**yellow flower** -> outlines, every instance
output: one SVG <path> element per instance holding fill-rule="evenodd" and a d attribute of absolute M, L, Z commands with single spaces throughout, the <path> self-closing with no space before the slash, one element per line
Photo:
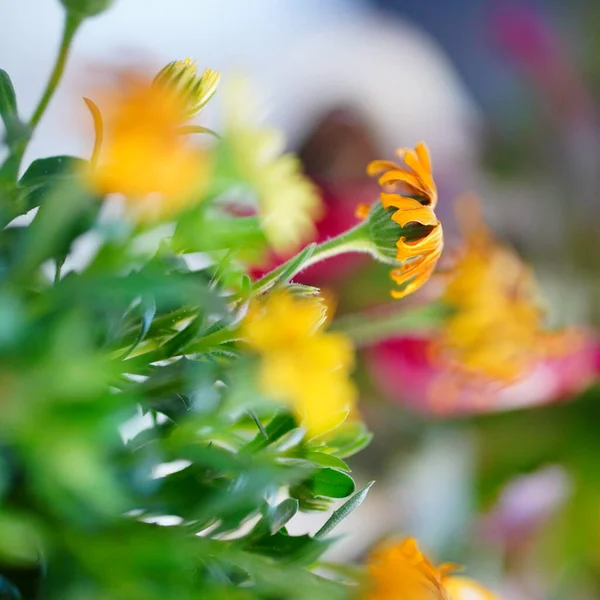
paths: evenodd
<path fill-rule="evenodd" d="M 434 212 L 437 201 L 437 190 L 432 174 L 432 168 L 428 150 L 424 143 L 419 143 L 414 150 L 402 148 L 396 152 L 405 164 L 382 160 L 374 161 L 368 165 L 367 171 L 370 176 L 378 176 L 382 191 L 380 198 L 384 209 L 396 209 L 391 216 L 392 220 L 406 231 L 396 243 L 397 248 L 396 259 L 403 263 L 401 267 L 393 270 L 391 274 L 392 279 L 400 286 L 400 290 L 392 290 L 392 297 L 401 298 L 416 291 L 427 281 L 433 272 L 443 248 L 443 234 L 442 227 Z"/>
<path fill-rule="evenodd" d="M 173 61 L 164 67 L 155 78 L 153 84 L 162 86 L 168 91 L 178 94 L 185 107 L 185 114 L 188 119 L 193 118 L 205 107 L 216 91 L 220 80 L 220 72 L 207 69 L 199 76 L 197 69 L 197 62 L 188 57 L 184 60 Z"/>
<path fill-rule="evenodd" d="M 248 100 L 248 90 L 239 82 L 231 88 L 228 95 L 227 124 L 225 139 L 231 151 L 236 170 L 241 178 L 249 184 L 257 195 L 259 207 L 259 216 L 268 241 L 277 253 L 285 255 L 297 250 L 303 241 L 311 238 L 314 233 L 314 221 L 321 213 L 321 201 L 316 189 L 302 173 L 300 163 L 296 155 L 283 153 L 284 141 L 283 136 L 277 131 L 252 125 L 252 102 Z"/>
<path fill-rule="evenodd" d="M 314 298 L 297 297 L 285 292 L 275 292 L 263 300 L 256 300 L 242 326 L 242 336 L 252 350 L 260 354 L 259 385 L 266 395 L 291 407 L 297 418 L 304 425 L 311 436 L 319 435 L 332 429 L 344 421 L 355 402 L 356 390 L 349 376 L 353 366 L 353 349 L 349 340 L 341 334 L 323 332 L 325 310 L 319 300 Z"/>
<path fill-rule="evenodd" d="M 370 586 L 364 600 L 498 600 L 493 594 L 475 582 L 467 578 L 454 576 L 450 574 L 457 569 L 457 565 L 447 564 L 435 566 L 422 554 L 413 538 L 409 538 L 400 543 L 391 545 L 383 545 L 375 549 L 369 557 L 368 569 L 370 578 Z"/>
<path fill-rule="evenodd" d="M 190 144 L 188 136 L 182 135 L 180 128 L 187 118 L 185 105 L 180 96 L 174 94 L 164 86 L 154 85 L 149 81 L 137 75 L 126 73 L 120 76 L 116 88 L 104 96 L 105 103 L 103 115 L 93 102 L 86 100 L 94 118 L 96 133 L 96 142 L 89 179 L 91 185 L 99 194 L 120 193 L 126 196 L 129 204 L 137 209 L 142 217 L 160 216 L 173 214 L 197 197 L 207 179 L 208 164 L 207 155 Z"/>
<path fill-rule="evenodd" d="M 511 381 L 517 378 L 542 356 L 546 343 L 546 335 L 542 331 L 543 313 L 538 304 L 536 285 L 531 271 L 512 250 L 496 242 L 478 216 L 478 206 L 471 202 L 460 220 L 466 229 L 464 249 L 455 266 L 442 299 L 446 303 L 456 309 L 448 318 L 434 350 L 462 370 L 472 374 L 482 374 L 495 380 Z"/>

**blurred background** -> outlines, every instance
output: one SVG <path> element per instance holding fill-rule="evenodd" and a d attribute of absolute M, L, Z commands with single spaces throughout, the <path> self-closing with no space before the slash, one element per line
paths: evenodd
<path fill-rule="evenodd" d="M 488 226 L 534 267 L 550 326 L 580 325 L 592 340 L 600 323 L 600 202 L 598 196 L 600 180 L 600 5 L 590 1 L 410 0 L 117 0 L 110 11 L 85 23 L 85 33 L 76 39 L 66 77 L 30 146 L 28 160 L 56 153 L 89 156 L 93 131 L 81 99 L 93 85 L 95 74 L 107 64 L 148 65 L 157 69 L 172 60 L 189 56 L 225 75 L 244 73 L 260 96 L 266 122 L 283 130 L 322 194 L 326 209 L 318 230 L 321 239 L 353 225 L 356 205 L 376 199 L 379 187 L 365 175 L 365 165 L 374 158 L 391 157 L 394 149 L 424 140 L 430 148 L 440 197 L 437 213 L 445 227 L 447 255 L 461 242 L 453 210 L 454 199 L 469 191 L 479 196 Z M 579 367 L 598 364 L 593 342 L 584 354 L 573 351 L 568 364 L 551 367 L 507 403 L 492 395 L 475 410 L 435 415 L 414 392 L 409 403 L 403 390 L 412 386 L 417 370 L 406 366 L 406 339 L 361 348 L 357 376 L 361 386 L 361 412 L 376 436 L 371 447 L 354 459 L 354 469 L 377 482 L 366 504 L 345 524 L 348 536 L 333 553 L 334 559 L 359 560 L 370 545 L 386 534 L 415 535 L 434 556 L 470 565 L 469 573 L 498 590 L 504 599 L 599 598 L 600 589 L 600 394 Z M 62 11 L 56 0 L 0 0 L 0 63 L 11 75 L 24 111 L 32 111 L 54 59 L 60 35 Z M 333 292 L 339 317 L 390 305 L 388 269 L 360 259 L 346 259 L 305 273 L 303 279 Z M 207 110 L 206 125 L 219 129 L 219 97 Z M 429 293 L 427 288 L 414 299 L 402 301 L 402 306 L 417 306 Z M 569 381 L 557 390 L 550 385 L 559 376 Z"/>

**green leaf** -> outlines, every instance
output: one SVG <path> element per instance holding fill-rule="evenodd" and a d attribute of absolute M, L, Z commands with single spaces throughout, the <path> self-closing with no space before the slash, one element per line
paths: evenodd
<path fill-rule="evenodd" d="M 0 115 L 4 122 L 7 129 L 9 129 L 10 125 L 17 116 L 17 104 L 15 91 L 10 78 L 7 72 L 1 69 L 0 70 Z"/>
<path fill-rule="evenodd" d="M 268 440 L 268 434 L 258 416 L 254 410 L 248 410 L 249 415 L 255 423 L 260 432 L 266 440 L 267 438 Z"/>
<path fill-rule="evenodd" d="M 296 423 L 294 418 L 288 411 L 283 411 L 274 416 L 265 428 L 267 439 L 261 432 L 243 448 L 243 452 L 249 452 L 253 453 L 271 444 L 296 427 Z"/>
<path fill-rule="evenodd" d="M 276 285 L 285 284 L 299 272 L 301 271 L 305 264 L 311 257 L 314 252 L 317 244 L 312 242 L 297 255 L 283 265 L 281 269 L 277 269 L 263 277 L 254 284 L 254 292 L 257 294 L 264 292 Z"/>
<path fill-rule="evenodd" d="M 92 197 L 77 182 L 70 185 L 65 183 L 53 189 L 37 213 L 31 225 L 26 228 L 20 240 L 20 245 L 15 257 L 14 273 L 17 280 L 22 281 L 29 278 L 45 260 L 53 259 L 59 264 L 63 262 L 76 238 L 88 231 L 96 220 L 101 204 L 97 199 Z M 81 286 L 76 286 L 76 291 L 80 293 L 84 291 Z"/>
<path fill-rule="evenodd" d="M 10 78 L 6 72 L 0 69 L 0 116 L 4 123 L 6 131 L 4 141 L 11 153 L 3 165 L 1 175 L 3 179 L 14 181 L 17 175 L 18 165 L 20 161 L 19 154 L 19 147 L 22 152 L 24 142 L 30 137 L 30 129 L 28 125 L 22 122 L 19 118 L 15 91 Z"/>
<path fill-rule="evenodd" d="M 143 299 L 140 306 L 141 314 L 141 324 L 138 336 L 134 342 L 129 348 L 123 357 L 124 358 L 130 355 L 133 350 L 142 342 L 149 330 L 156 313 L 156 304 L 153 298 L 149 297 L 150 298 Z"/>
<path fill-rule="evenodd" d="M 316 247 L 316 243 L 310 244 L 288 263 L 281 273 L 273 283 L 275 285 L 282 283 L 286 283 L 300 271 L 313 254 Z"/>
<path fill-rule="evenodd" d="M 374 482 L 374 481 L 369 483 L 361 490 L 354 495 L 338 509 L 334 511 L 332 515 L 315 535 L 314 537 L 318 539 L 324 538 L 327 535 L 342 521 L 357 508 L 362 504 Z"/>
<path fill-rule="evenodd" d="M 314 496 L 319 496 L 331 498 L 344 498 L 354 492 L 355 486 L 353 479 L 345 473 L 331 468 L 325 468 L 319 470 L 312 475 L 306 484 Z"/>
<path fill-rule="evenodd" d="M 340 458 L 345 458 L 355 454 L 367 446 L 372 440 L 373 434 L 368 431 L 364 423 L 356 421 L 346 421 L 325 438 L 318 438 L 319 445 L 314 448 L 323 452 L 334 455 Z"/>
<path fill-rule="evenodd" d="M 328 467 L 343 471 L 350 472 L 350 469 L 346 463 L 338 457 L 320 452 L 309 452 L 303 455 L 303 458 L 319 466 Z"/>
<path fill-rule="evenodd" d="M 271 536 L 262 538 L 250 544 L 248 548 L 256 553 L 266 555 L 288 563 L 293 563 L 298 566 L 306 566 L 315 562 L 328 548 L 331 542 L 328 540 L 320 540 L 308 535 L 292 536 L 288 535 L 286 531 L 283 530 Z"/>
<path fill-rule="evenodd" d="M 288 498 L 275 507 L 275 508 L 271 513 L 265 516 L 265 518 L 268 523 L 270 532 L 272 535 L 276 533 L 288 523 L 297 512 L 299 508 L 299 503 L 297 499 L 293 498 Z"/>
<path fill-rule="evenodd" d="M 67 184 L 76 177 L 77 172 L 84 169 L 88 162 L 82 159 L 64 155 L 34 160 L 19 180 L 18 184 L 23 193 L 24 211 L 29 210 L 41 204 L 56 186 L 63 183 Z"/>

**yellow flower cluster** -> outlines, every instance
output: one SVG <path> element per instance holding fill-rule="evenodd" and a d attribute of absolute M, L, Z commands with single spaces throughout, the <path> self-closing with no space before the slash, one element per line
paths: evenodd
<path fill-rule="evenodd" d="M 460 222 L 467 225 L 465 247 L 454 268 L 442 299 L 456 310 L 447 320 L 434 349 L 450 363 L 471 374 L 482 374 L 495 380 L 510 381 L 519 377 L 543 353 L 546 336 L 542 330 L 543 313 L 538 304 L 536 286 L 531 270 L 508 248 L 498 244 L 478 217 L 478 206 L 471 203 L 468 208 L 469 214 L 464 214 Z"/>
<path fill-rule="evenodd" d="M 398 544 L 380 546 L 370 555 L 368 567 L 371 584 L 364 600 L 448 600 L 498 600 L 496 596 L 476 582 L 468 578 L 451 575 L 452 572 L 457 570 L 457 566 L 452 564 L 433 565 L 420 551 L 415 540 L 411 537 Z"/>
<path fill-rule="evenodd" d="M 392 291 L 392 297 L 401 298 L 416 291 L 429 279 L 441 254 L 443 247 L 443 232 L 442 227 L 434 212 L 437 201 L 437 190 L 432 174 L 432 166 L 428 150 L 424 143 L 419 143 L 414 150 L 403 148 L 397 151 L 398 157 L 403 160 L 404 164 L 383 160 L 377 160 L 370 163 L 367 170 L 369 175 L 378 177 L 383 190 L 380 196 L 383 207 L 397 209 L 391 216 L 392 220 L 407 231 L 397 242 L 397 259 L 403 263 L 401 267 L 393 270 L 391 276 L 401 289 Z M 411 229 L 410 225 L 419 225 Z"/>
<path fill-rule="evenodd" d="M 242 337 L 252 349 L 260 355 L 259 385 L 267 396 L 290 406 L 297 418 L 306 428 L 309 435 L 316 436 L 331 430 L 344 421 L 355 403 L 356 390 L 349 376 L 353 366 L 354 357 L 352 344 L 345 335 L 323 331 L 325 310 L 319 299 L 294 296 L 284 292 L 274 292 L 264 300 L 256 300 L 242 326 Z"/>
<path fill-rule="evenodd" d="M 225 138 L 231 149 L 236 168 L 240 175 L 254 190 L 258 198 L 260 219 L 269 243 L 278 254 L 286 255 L 298 249 L 301 243 L 314 235 L 314 221 L 321 213 L 321 201 L 316 189 L 302 173 L 300 162 L 296 156 L 283 153 L 284 139 L 279 132 L 253 125 L 248 106 L 252 104 L 249 92 L 243 82 L 239 82 L 231 88 L 228 96 L 227 127 Z"/>

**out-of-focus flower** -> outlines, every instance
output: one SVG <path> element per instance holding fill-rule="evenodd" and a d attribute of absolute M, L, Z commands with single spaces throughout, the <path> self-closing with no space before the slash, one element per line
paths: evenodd
<path fill-rule="evenodd" d="M 433 565 L 426 556 L 422 554 L 413 538 L 409 538 L 398 544 L 383 545 L 375 549 L 369 558 L 368 567 L 371 585 L 365 600 L 396 600 L 400 597 L 404 600 L 497 600 L 496 596 L 479 584 L 469 578 L 450 575 L 458 567 L 452 564 Z"/>
<path fill-rule="evenodd" d="M 443 234 L 442 227 L 434 212 L 437 201 L 437 190 L 432 174 L 431 162 L 427 148 L 423 143 L 419 143 L 414 150 L 408 149 L 399 149 L 396 154 L 405 162 L 401 165 L 391 161 L 379 160 L 371 162 L 368 167 L 368 174 L 378 177 L 383 190 L 380 196 L 381 204 L 389 219 L 402 228 L 401 238 L 394 240 L 395 230 L 385 225 L 377 211 L 379 202 L 372 207 L 368 219 L 374 222 L 375 227 L 372 236 L 377 247 L 389 253 L 390 249 L 395 246 L 395 259 L 402 262 L 402 266 L 392 270 L 391 277 L 401 288 L 392 292 L 392 297 L 401 298 L 418 290 L 430 277 L 441 254 L 443 246 Z"/>
<path fill-rule="evenodd" d="M 248 92 L 241 84 L 231 89 L 228 96 L 227 124 L 224 138 L 226 145 L 230 148 L 235 167 L 240 177 L 250 185 L 258 196 L 259 215 L 266 235 L 274 250 L 279 254 L 288 255 L 299 247 L 301 243 L 314 236 L 314 220 L 320 215 L 321 203 L 316 189 L 302 173 L 300 162 L 295 155 L 282 153 L 285 142 L 281 133 L 275 130 L 262 128 L 252 124 L 252 115 L 248 115 Z"/>
<path fill-rule="evenodd" d="M 157 75 L 154 80 L 153 85 L 161 86 L 168 92 L 174 93 L 179 96 L 185 108 L 186 119 L 190 119 L 199 114 L 216 92 L 221 76 L 220 72 L 207 69 L 198 75 L 197 62 L 188 57 L 184 60 L 173 61 L 164 67 Z"/>
<path fill-rule="evenodd" d="M 119 193 L 125 195 L 130 205 L 143 217 L 152 217 L 173 214 L 198 197 L 208 178 L 208 156 L 190 143 L 188 136 L 182 134 L 181 127 L 188 119 L 188 107 L 183 98 L 165 85 L 152 85 L 151 81 L 137 74 L 123 73 L 118 76 L 115 88 L 104 94 L 102 114 L 93 102 L 86 100 L 93 114 L 96 133 L 96 146 L 88 179 L 92 187 L 100 194 Z"/>
<path fill-rule="evenodd" d="M 242 326 L 242 336 L 249 346 L 260 355 L 259 384 L 266 395 L 290 406 L 297 417 L 304 425 L 310 435 L 317 435 L 327 432 L 343 422 L 355 404 L 356 390 L 349 376 L 354 360 L 353 348 L 348 338 L 341 334 L 324 332 L 325 308 L 319 299 L 294 296 L 285 292 L 275 292 L 263 300 L 256 300 Z"/>
<path fill-rule="evenodd" d="M 531 271 L 511 249 L 497 243 L 482 223 L 478 223 L 467 231 L 465 248 L 454 267 L 452 274 L 441 300 L 455 310 L 447 319 L 437 343 L 437 351 L 444 356 L 444 360 L 455 363 L 457 367 L 469 373 L 486 375 L 493 379 L 508 381 L 516 379 L 533 364 L 546 349 L 549 339 L 542 329 L 543 313 L 538 303 L 537 292 Z M 471 211 L 476 210 L 477 206 L 470 206 Z"/>
<path fill-rule="evenodd" d="M 493 542 L 518 548 L 531 541 L 534 534 L 549 521 L 564 504 L 572 492 L 572 483 L 567 472 L 562 467 L 554 465 L 544 468 L 532 473 L 512 479 L 503 489 L 493 509 L 485 515 L 481 524 L 481 536 Z"/>
<path fill-rule="evenodd" d="M 593 103 L 579 73 L 575 62 L 570 56 L 559 32 L 553 27 L 540 7 L 510 3 L 506 5 L 498 4 L 491 12 L 489 21 L 492 37 L 514 62 L 518 68 L 524 70 L 538 89 L 556 117 L 567 126 L 574 126 L 577 122 L 582 120 L 590 126 L 589 120 L 593 115 Z"/>
<path fill-rule="evenodd" d="M 573 329 L 551 332 L 544 330 L 543 313 L 538 303 L 536 288 L 531 270 L 509 249 L 497 243 L 477 217 L 477 207 L 471 204 L 462 221 L 472 221 L 467 227 L 466 244 L 454 267 L 442 299 L 452 310 L 440 330 L 431 336 L 406 338 L 385 342 L 372 350 L 372 367 L 374 375 L 384 391 L 395 397 L 399 396 L 418 408 L 439 413 L 452 413 L 497 410 L 550 402 L 581 388 L 591 381 L 594 375 L 592 345 L 583 332 Z"/>

